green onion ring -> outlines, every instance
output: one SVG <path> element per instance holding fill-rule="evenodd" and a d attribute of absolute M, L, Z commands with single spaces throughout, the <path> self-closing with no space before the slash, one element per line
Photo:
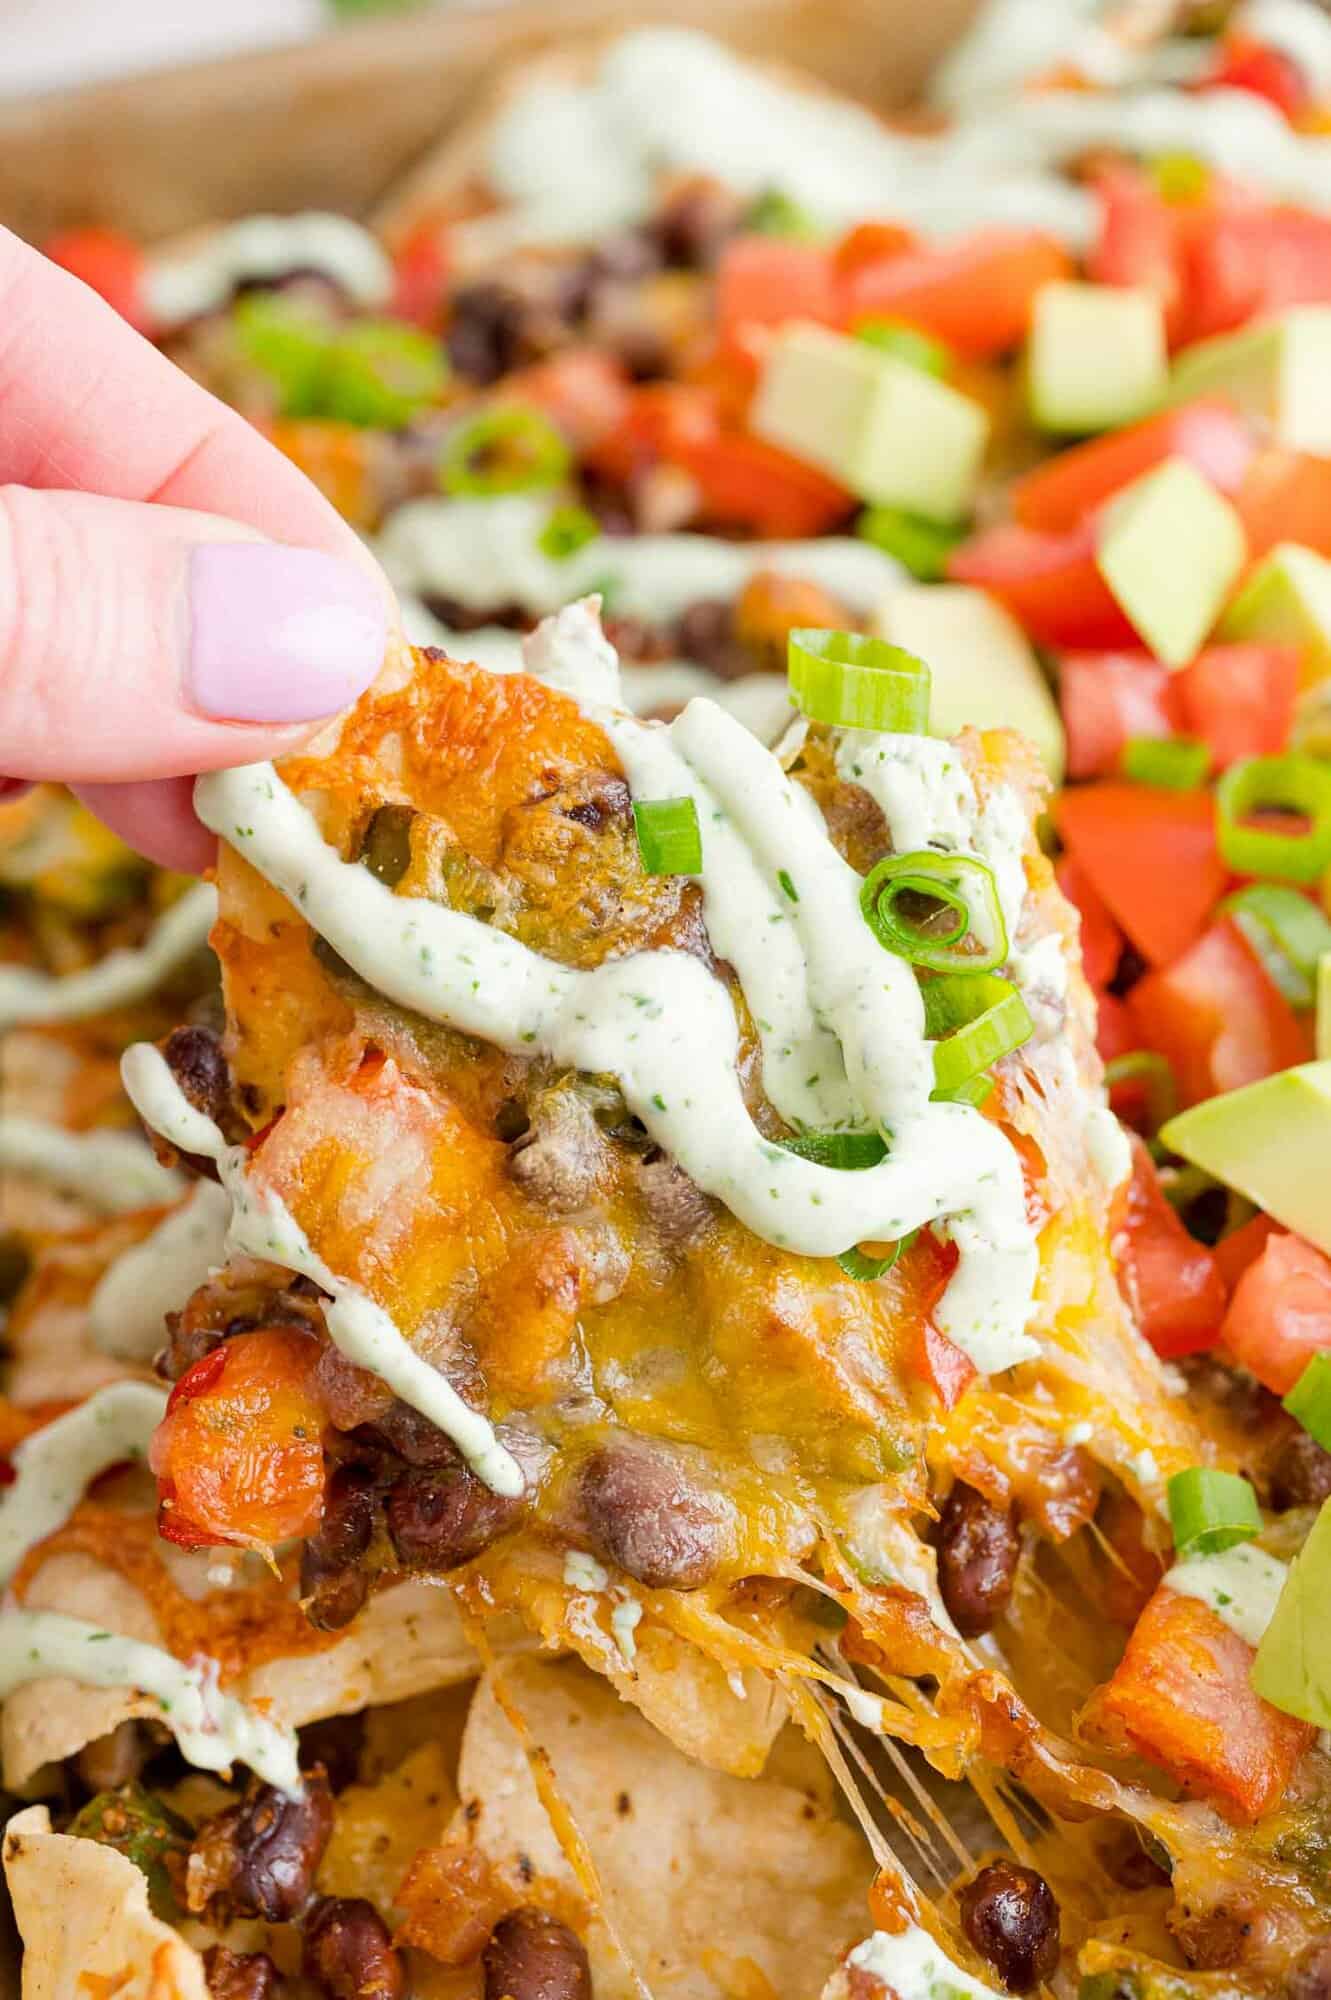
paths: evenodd
<path fill-rule="evenodd" d="M 855 632 L 803 628 L 790 631 L 788 645 L 788 673 L 791 695 L 802 713 L 813 720 L 837 726 L 920 735 L 928 731 L 931 679 L 928 667 L 915 656 L 883 640 Z"/>
<path fill-rule="evenodd" d="M 571 461 L 569 448 L 561 433 L 540 409 L 514 400 L 490 406 L 457 425 L 446 439 L 437 469 L 442 490 L 460 497 L 478 497 L 543 490 L 558 485 L 567 475 Z M 491 467 L 476 462 L 495 450 L 499 460 Z"/>
<path fill-rule="evenodd" d="M 922 985 L 926 1033 L 934 1042 L 935 1100 L 973 1102 L 970 1087 L 991 1065 L 1024 1044 L 1035 1030 L 1021 993 L 1010 982 L 993 974 L 953 974 L 937 977 Z"/>
<path fill-rule="evenodd" d="M 1167 1488 L 1167 1500 L 1176 1549 L 1181 1557 L 1212 1555 L 1254 1538 L 1262 1530 L 1262 1517 L 1255 1490 L 1245 1478 L 1213 1468 L 1192 1466 L 1170 1478 Z"/>
<path fill-rule="evenodd" d="M 881 859 L 864 880 L 860 898 L 862 913 L 883 948 L 931 971 L 977 974 L 994 971 L 1008 957 L 1008 940 L 993 871 L 984 861 L 970 855 L 943 855 L 928 849 Z M 912 893 L 951 913 L 955 921 L 948 928 L 932 933 L 903 921 L 897 909 L 897 898 Z M 985 943 L 976 938 L 972 950 L 961 949 L 971 934 L 972 899 L 982 903 Z"/>
<path fill-rule="evenodd" d="M 1331 770 L 1306 755 L 1291 753 L 1280 756 L 1242 760 L 1225 772 L 1217 784 L 1217 840 L 1221 856 L 1236 873 L 1307 883 L 1317 882 L 1331 861 Z M 1290 834 L 1246 823 L 1262 808 L 1291 810 L 1306 817 L 1311 823 L 1306 833 Z"/>

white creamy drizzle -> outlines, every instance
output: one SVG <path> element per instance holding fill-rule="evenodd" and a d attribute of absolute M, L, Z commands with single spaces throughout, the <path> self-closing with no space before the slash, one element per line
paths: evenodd
<path fill-rule="evenodd" d="M 636 1631 L 643 1615 L 642 1604 L 635 1599 L 624 1595 L 612 1609 L 610 1621 L 613 1634 L 625 1666 L 632 1668 L 636 1656 Z"/>
<path fill-rule="evenodd" d="M 137 1134 L 111 1130 L 76 1132 L 16 1114 L 0 1116 L 0 1168 L 31 1176 L 77 1196 L 107 1213 L 119 1213 L 174 1200 L 184 1190 L 181 1175 L 161 1166 Z"/>
<path fill-rule="evenodd" d="M 714 907 L 745 843 L 749 924 L 741 937 L 740 909 L 730 905 L 744 968 L 783 1009 L 790 1037 L 803 1022 L 838 1039 L 853 1098 L 821 1084 L 861 1124 L 882 1124 L 894 1148 L 880 1165 L 855 1173 L 818 1166 L 763 1138 L 749 1115 L 738 1077 L 738 1027 L 729 994 L 694 956 L 671 950 L 643 952 L 583 972 L 561 966 L 467 914 L 395 894 L 365 869 L 341 860 L 269 764 L 205 776 L 196 785 L 196 808 L 207 825 L 236 847 L 358 972 L 395 1003 L 521 1056 L 538 1050 L 575 1070 L 612 1073 L 656 1142 L 759 1237 L 799 1254 L 833 1257 L 862 1241 L 891 1240 L 927 1223 L 944 1223 L 962 1256 L 938 1310 L 941 1328 L 987 1373 L 1033 1356 L 1039 1348 L 1025 1333 L 1037 1263 L 1017 1155 L 999 1131 L 964 1105 L 929 1102 L 931 1070 L 920 996 L 908 969 L 873 944 L 856 904 L 858 878 L 837 853 L 812 806 L 799 803 L 777 760 L 704 703 L 693 703 L 671 730 L 613 717 L 617 745 L 644 768 L 665 740 L 661 766 L 714 797 L 724 818 L 702 813 L 704 895 Z M 532 638 L 530 658 L 559 684 L 585 680 L 594 703 L 614 691 L 614 651 L 585 645 L 588 607 L 575 605 Z M 313 1271 L 307 1243 L 293 1265 L 287 1220 L 273 1238 L 248 1230 L 244 1247 L 307 1271 L 331 1289 L 339 1282 Z M 807 993 L 780 990 L 792 934 L 805 949 Z M 126 1060 L 127 1084 L 142 1110 L 142 1050 Z M 784 868 L 799 898 L 792 903 L 777 879 Z"/>
<path fill-rule="evenodd" d="M 1190 1596 L 1209 1606 L 1229 1629 L 1256 1649 L 1264 1635 L 1290 1571 L 1288 1565 L 1269 1553 L 1250 1544 L 1243 1544 L 1214 1555 L 1192 1557 L 1175 1564 L 1163 1577 L 1163 1586 L 1175 1593 Z"/>
<path fill-rule="evenodd" d="M 393 511 L 376 540 L 376 552 L 399 591 L 450 598 L 475 611 L 513 603 L 533 617 L 544 615 L 594 590 L 605 589 L 616 611 L 657 621 L 671 618 L 702 598 L 733 599 L 753 574 L 768 569 L 814 581 L 858 612 L 871 612 L 905 575 L 899 563 L 866 542 L 850 537 L 824 537 L 805 541 L 736 543 L 698 534 L 599 536 L 561 561 L 544 554 L 539 542 L 551 510 L 548 497 L 514 495 L 474 500 L 418 498 Z"/>
<path fill-rule="evenodd" d="M 205 231 L 151 257 L 144 279 L 144 301 L 153 327 L 162 332 L 224 306 L 240 283 L 273 281 L 295 271 L 312 271 L 332 281 L 356 304 L 369 307 L 388 302 L 393 284 L 392 264 L 373 234 L 349 217 L 311 210 L 291 215 L 256 215 Z"/>
<path fill-rule="evenodd" d="M 242 1761 L 268 1783 L 289 1794 L 301 1793 L 296 1734 L 218 1688 L 216 1662 L 202 1659 L 188 1665 L 162 1649 L 59 1613 L 8 1607 L 0 1617 L 0 1700 L 27 1683 L 52 1676 L 66 1676 L 81 1684 L 109 1688 L 131 1688 L 153 1697 L 187 1761 L 200 1769 L 223 1770 Z"/>
<path fill-rule="evenodd" d="M 883 1981 L 901 2000 L 1000 2000 L 996 1990 L 978 1981 L 955 1964 L 944 1952 L 931 1935 L 916 1925 L 900 1933 L 876 1932 L 849 1953 L 847 1964 Z"/>
<path fill-rule="evenodd" d="M 184 1203 L 170 1212 L 145 1239 L 129 1248 L 106 1269 L 95 1288 L 89 1306 L 88 1323 L 91 1340 L 100 1351 L 128 1362 L 148 1363 L 163 1340 L 165 1313 L 178 1308 L 223 1260 L 230 1203 L 224 1191 L 212 1181 L 198 1181 Z"/>
<path fill-rule="evenodd" d="M 464 261 L 498 255 L 518 244 L 584 239 L 641 218 L 648 210 L 659 171 L 709 172 L 743 194 L 784 191 L 831 231 L 879 214 L 942 237 L 1002 222 L 1045 229 L 1080 247 L 1093 238 L 1099 206 L 1091 192 L 1064 179 L 1060 170 L 1098 146 L 1143 156 L 1185 151 L 1278 197 L 1331 207 L 1331 140 L 1295 132 L 1272 105 L 1240 90 L 1197 93 L 1153 86 L 1153 77 L 1190 66 L 1169 44 L 1155 55 L 1118 54 L 1093 25 L 1079 52 L 1093 79 L 1132 87 L 1030 93 L 1015 103 L 1000 93 L 941 134 L 890 131 L 858 106 L 782 83 L 699 34 L 679 28 L 648 28 L 619 37 L 589 83 L 546 85 L 520 94 L 497 121 L 486 168 L 491 185 L 508 207 L 458 228 L 458 251 Z M 1064 0 L 1044 0 L 1045 15 L 1062 13 Z M 1301 65 L 1312 37 L 1299 29 Z"/>
<path fill-rule="evenodd" d="M 26 1552 L 65 1523 L 90 1482 L 109 1467 L 131 1459 L 145 1459 L 152 1436 L 165 1413 L 166 1390 L 140 1382 L 127 1381 L 110 1384 L 94 1392 L 83 1403 L 22 1440 L 9 1455 L 16 1478 L 0 1495 L 0 1585 L 8 1584 Z"/>
<path fill-rule="evenodd" d="M 115 949 L 88 969 L 57 978 L 25 967 L 0 967 L 0 1033 L 19 1024 L 76 1020 L 134 1003 L 150 995 L 168 975 L 205 945 L 216 917 L 217 897 L 212 886 L 199 882 L 162 913 L 140 947 Z"/>
<path fill-rule="evenodd" d="M 215 1123 L 189 1103 L 160 1051 L 151 1044 L 137 1044 L 124 1053 L 122 1075 L 127 1092 L 146 1124 L 183 1151 L 214 1159 L 232 1206 L 226 1245 L 234 1252 L 277 1263 L 308 1277 L 332 1296 L 324 1318 L 330 1339 L 350 1360 L 374 1373 L 405 1401 L 421 1411 L 451 1439 L 470 1467 L 494 1490 L 507 1496 L 523 1492 L 522 1473 L 486 1418 L 468 1406 L 449 1382 L 412 1349 L 383 1308 L 352 1282 L 332 1272 L 315 1251 L 292 1214 L 274 1191 L 257 1186 L 246 1176 L 247 1148 L 228 1146 Z M 270 765 L 234 776 L 266 772 L 274 787 L 281 785 Z M 282 787 L 295 812 L 306 817 Z"/>

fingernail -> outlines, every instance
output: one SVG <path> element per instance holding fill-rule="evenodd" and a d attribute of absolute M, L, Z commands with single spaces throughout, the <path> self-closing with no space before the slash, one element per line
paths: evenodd
<path fill-rule="evenodd" d="M 330 716 L 350 704 L 373 681 L 381 665 L 387 637 L 387 606 L 371 577 L 352 564 L 319 552 L 272 544 L 237 542 L 203 544 L 191 552 L 189 583 L 191 626 L 187 692 L 191 705 L 202 715 L 237 722 L 304 722 Z"/>

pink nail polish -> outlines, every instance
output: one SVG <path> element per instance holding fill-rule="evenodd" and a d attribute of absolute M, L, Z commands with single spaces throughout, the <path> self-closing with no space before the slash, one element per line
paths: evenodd
<path fill-rule="evenodd" d="M 191 620 L 187 697 L 197 712 L 223 721 L 281 723 L 311 721 L 335 714 L 358 697 L 379 672 L 387 636 L 387 605 L 370 576 L 355 565 L 319 552 L 280 545 L 240 542 L 203 544 L 191 551 L 189 587 Z"/>

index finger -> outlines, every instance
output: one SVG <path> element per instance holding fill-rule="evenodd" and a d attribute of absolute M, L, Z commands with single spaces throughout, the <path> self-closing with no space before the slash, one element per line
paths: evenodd
<path fill-rule="evenodd" d="M 0 230 L 0 483 L 79 490 L 115 498 L 154 502 L 226 516 L 276 540 L 371 562 L 359 538 L 305 477 L 247 422 L 161 355 L 83 282 L 56 266 L 7 230 Z"/>

